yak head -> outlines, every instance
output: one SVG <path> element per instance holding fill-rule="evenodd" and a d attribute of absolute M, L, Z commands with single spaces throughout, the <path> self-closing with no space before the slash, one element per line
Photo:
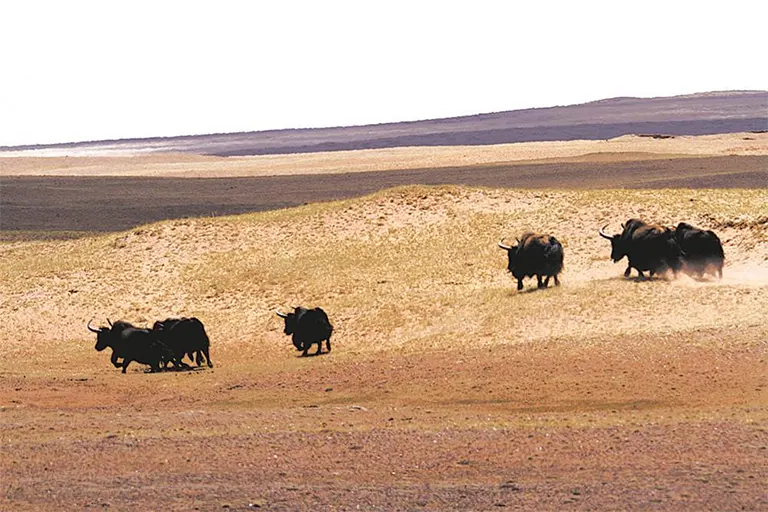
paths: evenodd
<path fill-rule="evenodd" d="M 88 322 L 87 326 L 88 330 L 97 334 L 97 342 L 95 348 L 97 351 L 101 351 L 110 346 L 114 349 L 120 344 L 121 333 L 127 329 L 135 329 L 135 326 L 125 321 L 117 321 L 113 324 L 109 319 L 107 319 L 109 327 L 92 328 L 90 324 L 92 320 Z"/>
<path fill-rule="evenodd" d="M 90 326 L 92 320 L 88 322 L 87 326 L 88 330 L 92 332 L 97 334 L 97 341 L 95 347 L 96 351 L 102 351 L 112 344 L 112 331 L 113 325 L 108 318 L 109 327 L 100 327 L 97 329 Z"/>
<path fill-rule="evenodd" d="M 507 251 L 508 257 L 508 271 L 513 272 L 517 265 L 517 255 L 519 247 L 520 242 L 519 238 L 517 241 L 518 245 L 509 246 L 504 244 L 504 237 L 498 243 L 499 247 Z"/>
<path fill-rule="evenodd" d="M 629 241 L 636 230 L 646 225 L 642 219 L 632 218 L 625 223 L 621 224 L 622 230 L 621 234 L 610 235 L 605 232 L 606 225 L 602 227 L 599 231 L 600 236 L 610 241 L 612 246 L 611 257 L 615 264 L 627 255 Z"/>
<path fill-rule="evenodd" d="M 622 234 L 610 235 L 605 232 L 607 224 L 599 230 L 600 236 L 610 241 L 611 243 L 611 256 L 610 256 L 614 263 L 618 262 L 627 255 L 627 243 Z M 622 225 L 623 229 L 625 226 L 623 223 Z"/>
<path fill-rule="evenodd" d="M 301 307 L 294 307 L 294 312 L 288 313 L 283 313 L 278 310 L 275 312 L 279 317 L 283 318 L 285 323 L 284 328 L 284 335 L 291 335 L 295 333 L 299 319 L 306 311 L 306 309 Z M 302 344 L 294 336 L 293 343 L 297 350 L 303 350 Z"/>

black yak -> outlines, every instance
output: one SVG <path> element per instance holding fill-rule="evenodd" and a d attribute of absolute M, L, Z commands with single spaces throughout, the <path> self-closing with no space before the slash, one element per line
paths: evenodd
<path fill-rule="evenodd" d="M 694 274 L 700 278 L 706 273 L 711 271 L 721 278 L 725 257 L 721 241 L 713 231 L 700 229 L 681 221 L 675 229 L 675 238 L 683 254 L 684 267 L 686 272 Z"/>
<path fill-rule="evenodd" d="M 558 274 L 562 272 L 564 267 L 564 256 L 562 244 L 554 236 L 525 232 L 518 241 L 517 245 L 511 246 L 505 245 L 503 237 L 498 243 L 499 247 L 506 250 L 508 255 L 508 269 L 517 280 L 517 290 L 523 290 L 523 278 L 536 276 L 538 288 L 546 288 L 553 276 L 555 285 L 559 286 Z"/>
<path fill-rule="evenodd" d="M 327 352 L 331 351 L 330 339 L 333 331 L 333 327 L 330 323 L 327 314 L 320 308 L 309 309 L 302 307 L 294 307 L 294 312 L 285 314 L 277 310 L 276 314 L 285 320 L 284 334 L 288 335 L 292 335 L 292 342 L 296 349 L 302 351 L 302 356 L 307 356 L 308 350 L 315 342 L 318 346 L 316 354 L 320 354 L 322 350 L 322 341 L 326 341 Z"/>
<path fill-rule="evenodd" d="M 102 351 L 108 347 L 112 348 L 111 362 L 116 367 L 122 367 L 122 373 L 126 373 L 127 368 L 132 361 L 148 365 L 153 372 L 160 370 L 163 361 L 173 361 L 173 352 L 157 338 L 154 332 L 148 329 L 138 328 L 127 322 L 119 321 L 112 324 L 108 319 L 109 327 L 92 328 L 89 321 L 87 325 L 88 330 L 97 334 L 97 341 L 95 347 L 96 351 Z M 123 362 L 118 362 L 121 357 Z"/>
<path fill-rule="evenodd" d="M 153 329 L 158 339 L 164 343 L 173 353 L 175 363 L 179 366 L 186 366 L 182 359 L 186 355 L 200 367 L 204 359 L 209 367 L 213 367 L 209 352 L 210 343 L 209 338 L 201 321 L 196 318 L 169 318 L 165 320 L 154 322 Z"/>
<path fill-rule="evenodd" d="M 600 236 L 611 241 L 611 259 L 616 263 L 626 256 L 628 260 L 628 265 L 623 277 L 629 277 L 632 268 L 636 269 L 640 277 L 645 277 L 643 271 L 649 271 L 651 276 L 664 271 L 669 268 L 676 274 L 682 267 L 682 254 L 675 238 L 674 230 L 664 226 L 648 224 L 638 219 L 631 219 L 622 225 L 623 230 L 622 234 L 608 235 L 605 231 L 605 226 L 599 230 Z"/>

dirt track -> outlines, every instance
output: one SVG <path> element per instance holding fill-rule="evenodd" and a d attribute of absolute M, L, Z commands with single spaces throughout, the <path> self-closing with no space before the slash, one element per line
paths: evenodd
<path fill-rule="evenodd" d="M 118 231 L 163 219 L 234 214 L 283 208 L 314 202 L 356 197 L 394 186 L 414 184 L 458 184 L 489 187 L 582 189 L 617 188 L 762 188 L 768 186 L 768 156 L 732 156 L 725 157 L 689 158 L 635 161 L 504 165 L 337 174 L 208 179 L 178 178 L 48 177 L 3 177 L 1 235 L 8 239 L 11 231 L 73 232 L 78 231 Z"/>

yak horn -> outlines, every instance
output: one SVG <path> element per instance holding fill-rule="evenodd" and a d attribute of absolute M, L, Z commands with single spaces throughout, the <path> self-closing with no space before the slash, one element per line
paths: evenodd
<path fill-rule="evenodd" d="M 503 244 L 504 238 L 503 238 L 498 242 L 498 246 L 503 249 L 508 251 L 512 249 L 512 247 L 508 246 L 507 246 Z"/>
<path fill-rule="evenodd" d="M 90 319 L 87 325 L 88 330 L 94 333 L 100 333 L 101 331 L 102 330 L 98 330 L 91 327 L 91 325 L 90 325 L 93 319 Z"/>
<path fill-rule="evenodd" d="M 604 231 L 607 226 L 607 224 L 601 228 L 599 232 L 600 236 L 609 240 L 613 240 L 614 237 L 610 235 L 609 235 Z"/>
<path fill-rule="evenodd" d="M 275 312 L 279 317 L 283 318 L 287 318 L 288 315 L 280 312 L 281 311 L 277 310 Z"/>
<path fill-rule="evenodd" d="M 111 329 L 113 327 L 113 323 L 107 318 L 107 321 Z"/>

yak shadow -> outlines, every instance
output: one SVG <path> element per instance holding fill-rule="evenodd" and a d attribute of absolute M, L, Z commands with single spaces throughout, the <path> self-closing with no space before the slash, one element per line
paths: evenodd
<path fill-rule="evenodd" d="M 145 369 L 143 373 L 150 374 L 175 373 L 196 372 L 205 371 L 203 366 L 172 367 L 162 368 L 158 371 L 154 371 L 150 368 Z"/>
<path fill-rule="evenodd" d="M 657 275 L 652 277 L 648 275 L 642 277 L 638 275 L 627 277 L 620 275 L 597 279 L 595 281 L 601 282 L 612 281 L 618 281 L 638 283 L 655 282 L 670 282 L 675 279 L 671 279 L 662 275 Z"/>
<path fill-rule="evenodd" d="M 559 286 L 554 286 L 550 285 L 549 287 L 545 288 L 539 288 L 536 286 L 527 286 L 520 290 L 519 291 L 515 289 L 508 292 L 508 296 L 513 296 L 523 294 L 528 294 L 538 292 L 545 292 L 545 291 L 559 288 Z"/>
<path fill-rule="evenodd" d="M 544 288 L 540 288 L 536 286 L 531 286 L 533 287 L 524 287 L 523 290 L 515 290 L 515 294 L 526 294 L 545 291 L 549 289 L 550 289 L 550 287 Z"/>
<path fill-rule="evenodd" d="M 323 356 L 331 353 L 328 351 L 324 351 L 319 353 L 313 352 L 308 353 L 306 356 L 300 354 L 295 358 L 304 359 L 314 357 Z"/>

